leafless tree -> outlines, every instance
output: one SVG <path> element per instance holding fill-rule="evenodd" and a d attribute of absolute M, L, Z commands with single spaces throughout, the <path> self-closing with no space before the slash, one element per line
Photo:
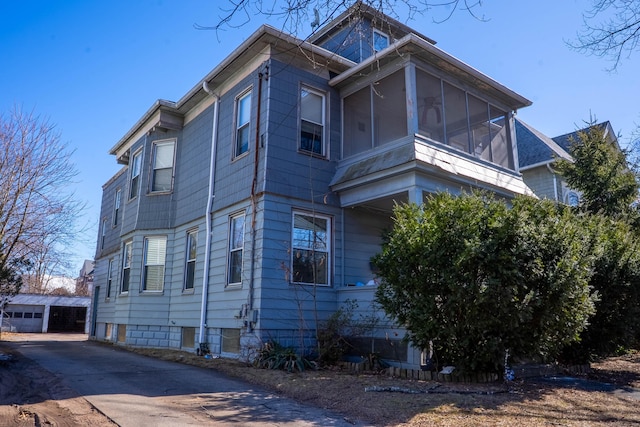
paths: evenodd
<path fill-rule="evenodd" d="M 621 60 L 629 56 L 640 47 L 640 0 L 593 0 L 593 7 L 583 14 L 584 26 L 582 31 L 578 33 L 577 41 L 570 43 L 572 47 L 581 52 L 606 58 L 612 61 L 612 66 L 608 69 L 612 71 L 617 68 Z"/>
<path fill-rule="evenodd" d="M 433 22 L 441 22 L 447 20 L 458 10 L 468 12 L 477 19 L 484 20 L 483 16 L 479 13 L 483 0 L 329 0 L 286 0 L 267 2 L 260 0 L 225 0 L 220 7 L 221 13 L 213 25 L 194 24 L 195 28 L 221 31 L 228 27 L 235 28 L 245 25 L 255 16 L 260 15 L 272 19 L 279 19 L 282 23 L 282 30 L 292 34 L 296 34 L 307 25 L 314 31 L 330 21 L 349 8 L 363 6 L 377 10 L 399 21 L 407 21 L 429 13 Z"/>
<path fill-rule="evenodd" d="M 52 274 L 62 269 L 69 258 L 70 244 L 76 230 L 77 219 L 85 206 L 76 200 L 71 188 L 77 172 L 71 160 L 72 153 L 61 140 L 59 132 L 48 120 L 27 111 L 15 106 L 11 111 L 0 115 L 0 270 L 17 265 L 15 260 L 26 260 L 29 267 Z M 30 274 L 34 271 L 21 271 L 20 273 Z"/>

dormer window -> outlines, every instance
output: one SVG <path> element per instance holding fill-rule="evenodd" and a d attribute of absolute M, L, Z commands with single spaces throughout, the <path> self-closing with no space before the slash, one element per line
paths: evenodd
<path fill-rule="evenodd" d="M 388 35 L 378 30 L 373 29 L 373 47 L 375 52 L 378 52 L 388 47 L 390 43 L 390 39 Z"/>

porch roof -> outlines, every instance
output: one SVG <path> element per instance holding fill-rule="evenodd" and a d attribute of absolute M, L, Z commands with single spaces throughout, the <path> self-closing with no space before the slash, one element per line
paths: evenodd
<path fill-rule="evenodd" d="M 338 168 L 330 185 L 332 190 L 339 193 L 342 207 L 351 206 L 413 189 L 420 189 L 425 192 L 448 191 L 454 193 L 472 189 L 486 189 L 504 197 L 511 198 L 519 194 L 534 195 L 524 182 L 520 174 L 498 166 L 466 155 L 441 144 L 425 141 L 417 134 L 414 138 L 408 138 L 397 144 L 389 144 L 389 147 L 378 147 L 376 154 L 342 163 Z"/>

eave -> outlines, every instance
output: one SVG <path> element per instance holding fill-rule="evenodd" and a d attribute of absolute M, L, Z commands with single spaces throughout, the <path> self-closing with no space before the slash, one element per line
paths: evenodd
<path fill-rule="evenodd" d="M 179 129 L 182 125 L 180 118 L 210 95 L 203 89 L 205 84 L 216 93 L 216 88 L 235 75 L 241 72 L 246 64 L 265 52 L 265 48 L 269 46 L 275 47 L 270 56 L 282 54 L 291 55 L 304 55 L 312 67 L 324 67 L 336 73 L 341 73 L 355 65 L 355 63 L 332 52 L 296 38 L 272 27 L 267 25 L 263 25 L 249 37 L 202 79 L 177 102 L 162 100 L 157 100 L 135 125 L 112 147 L 109 153 L 116 156 L 118 162 L 124 164 L 128 162 L 128 152 L 132 144 L 136 142 L 139 137 L 155 127 L 166 128 L 170 122 L 175 125 L 169 129 Z"/>

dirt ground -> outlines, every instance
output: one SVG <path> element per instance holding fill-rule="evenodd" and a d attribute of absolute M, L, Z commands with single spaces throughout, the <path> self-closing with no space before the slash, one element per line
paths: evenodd
<path fill-rule="evenodd" d="M 460 384 L 400 379 L 373 373 L 352 374 L 338 369 L 313 371 L 292 374 L 280 371 L 256 369 L 240 362 L 222 359 L 209 359 L 178 351 L 148 349 L 135 351 L 150 356 L 219 370 L 311 405 L 322 407 L 344 414 L 346 420 L 362 420 L 377 426 L 417 427 L 422 426 L 474 426 L 481 425 L 526 427 L 531 426 L 640 426 L 640 363 L 640 353 L 634 353 L 593 364 L 591 374 L 575 378 L 576 382 L 529 380 L 519 380 L 506 384 L 501 382 L 489 384 Z M 0 360 L 0 427 L 29 426 L 111 426 L 115 425 L 83 399 L 61 385 L 60 381 L 34 363 L 14 353 L 9 360 Z M 0 341 L 0 354 L 8 353 Z M 600 381 L 594 388 L 592 380 Z"/>
<path fill-rule="evenodd" d="M 113 427 L 117 425 L 94 408 L 91 404 L 68 388 L 63 386 L 57 378 L 32 361 L 12 352 L 0 343 L 0 427 L 39 427 L 43 426 L 70 427 L 84 426 L 105 427 Z"/>

